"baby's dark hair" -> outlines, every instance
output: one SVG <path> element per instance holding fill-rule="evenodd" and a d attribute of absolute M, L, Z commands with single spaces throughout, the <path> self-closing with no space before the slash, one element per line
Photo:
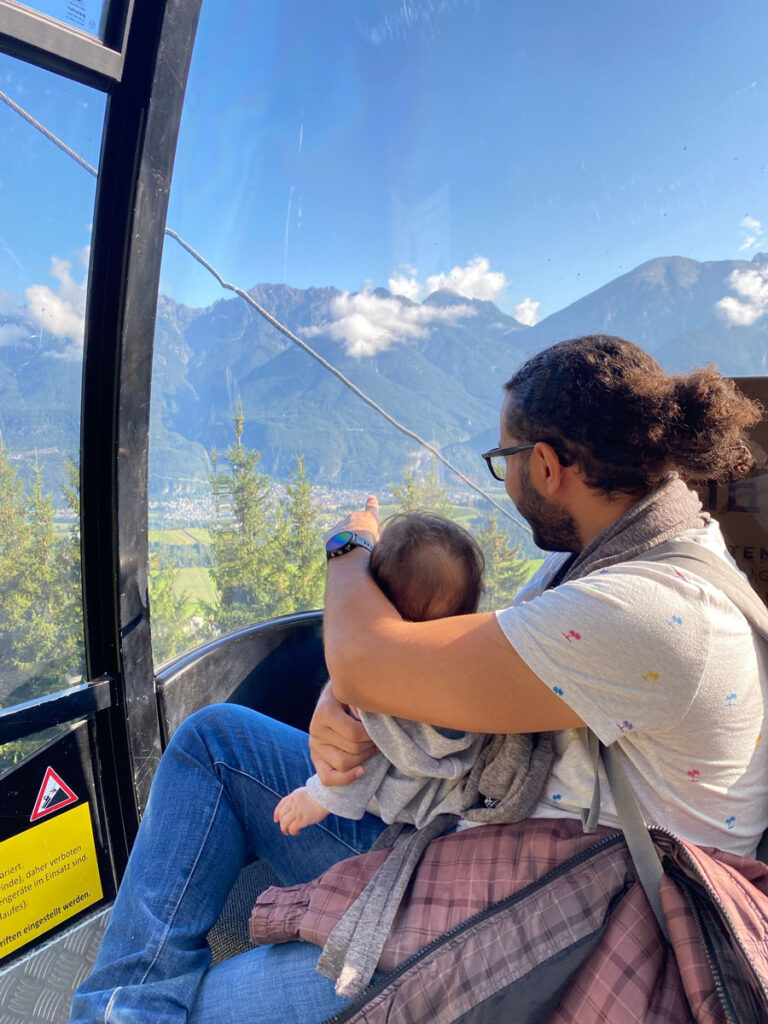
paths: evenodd
<path fill-rule="evenodd" d="M 466 530 L 447 518 L 430 512 L 413 510 L 395 515 L 385 521 L 379 541 L 374 547 L 369 563 L 372 576 L 383 592 L 404 618 L 410 621 L 424 621 L 442 617 L 476 612 L 483 590 L 484 556 L 477 543 Z"/>
<path fill-rule="evenodd" d="M 744 432 L 763 417 L 762 407 L 739 392 L 733 382 L 709 366 L 695 369 L 688 375 L 668 376 L 651 356 L 630 342 L 611 336 L 592 335 L 558 343 L 540 352 L 523 364 L 504 386 L 513 398 L 508 405 L 507 429 L 519 442 L 549 442 L 564 465 L 579 464 L 588 485 L 609 495 L 613 492 L 646 493 L 674 470 L 689 483 L 735 480 L 746 476 L 754 463 Z"/>

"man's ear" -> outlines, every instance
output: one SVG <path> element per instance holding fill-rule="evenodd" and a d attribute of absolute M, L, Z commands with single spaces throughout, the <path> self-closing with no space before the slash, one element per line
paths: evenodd
<path fill-rule="evenodd" d="M 564 477 L 564 469 L 554 448 L 546 442 L 537 442 L 531 453 L 529 468 L 531 477 L 537 481 L 541 490 L 550 497 L 556 495 L 563 483 Z"/>

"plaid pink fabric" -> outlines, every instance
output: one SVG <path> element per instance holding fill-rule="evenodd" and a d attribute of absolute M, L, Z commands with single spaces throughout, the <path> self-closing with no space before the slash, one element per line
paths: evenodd
<path fill-rule="evenodd" d="M 725 1024 L 708 964 L 684 895 L 670 878 L 665 878 L 661 894 L 673 948 L 660 941 L 657 923 L 636 876 L 625 844 L 603 846 L 505 908 L 465 928 L 427 954 L 351 1017 L 350 1024 L 414 1024 L 452 1022 L 487 1000 L 489 1021 L 509 1019 L 503 991 L 547 960 L 593 934 L 605 922 L 598 945 L 573 978 L 548 1024 L 682 1024 L 693 1019 L 701 1024 Z M 426 945 L 489 906 L 516 893 L 614 833 L 606 828 L 585 836 L 578 821 L 531 819 L 512 825 L 487 826 L 443 837 L 430 843 L 417 870 L 380 961 L 380 969 L 390 971 Z M 315 881 L 288 889 L 269 889 L 258 901 L 251 919 L 252 936 L 259 942 L 304 938 L 321 946 L 338 918 L 371 877 L 387 851 L 378 851 L 340 862 Z M 768 866 L 716 851 L 705 851 L 661 838 L 658 845 L 676 860 L 691 858 L 685 869 L 712 884 L 758 968 L 768 978 Z"/>
<path fill-rule="evenodd" d="M 379 962 L 379 970 L 390 971 L 427 944 L 492 904 L 523 889 L 574 855 L 593 846 L 596 841 L 615 832 L 602 826 L 592 835 L 584 835 L 580 823 L 572 819 L 531 819 L 514 824 L 486 826 L 449 834 L 430 843 L 418 865 Z M 358 855 L 335 864 L 314 881 L 286 888 L 269 888 L 258 898 L 250 917 L 250 936 L 255 944 L 302 939 L 322 946 L 340 916 L 360 893 L 389 852 L 385 850 Z"/>
<path fill-rule="evenodd" d="M 697 879 L 721 907 L 723 913 L 732 925 L 761 984 L 765 1001 L 765 1018 L 768 1022 L 768 865 L 711 848 L 700 848 L 681 840 L 674 841 L 656 833 L 657 847 L 668 855 L 691 878 Z M 712 1019 L 706 1015 L 711 1005 L 716 1005 L 709 968 L 685 896 L 671 879 L 665 878 L 662 884 L 661 896 L 670 939 L 676 954 L 682 982 L 696 1021 Z"/>

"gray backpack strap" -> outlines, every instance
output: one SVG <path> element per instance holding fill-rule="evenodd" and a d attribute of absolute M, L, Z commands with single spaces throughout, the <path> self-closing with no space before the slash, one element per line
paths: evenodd
<path fill-rule="evenodd" d="M 639 804 L 627 777 L 617 749 L 600 744 L 602 759 L 624 835 L 639 878 L 665 938 L 669 939 L 660 900 L 660 884 L 663 873 L 662 865 L 642 816 Z M 764 641 L 768 642 L 768 610 L 744 577 L 720 557 L 702 546 L 688 541 L 674 541 L 659 546 L 638 556 L 637 560 L 666 562 L 687 570 L 717 587 L 734 604 Z M 593 742 L 590 729 L 590 750 Z"/>
<path fill-rule="evenodd" d="M 624 836 L 639 878 L 665 939 L 670 940 L 661 904 L 660 885 L 664 873 L 662 865 L 647 828 L 638 802 L 624 770 L 617 750 L 613 747 L 601 746 L 602 759 Z"/>
<path fill-rule="evenodd" d="M 582 808 L 581 813 L 582 827 L 585 834 L 595 833 L 598 824 L 601 805 L 600 781 L 598 769 L 601 753 L 601 744 L 597 736 L 591 729 L 587 729 L 587 735 L 590 759 L 594 776 L 594 783 L 591 804 L 589 808 Z"/>

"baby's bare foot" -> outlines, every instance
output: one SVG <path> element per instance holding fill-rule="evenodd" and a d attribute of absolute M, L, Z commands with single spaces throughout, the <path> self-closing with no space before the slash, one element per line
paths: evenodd
<path fill-rule="evenodd" d="M 281 831 L 285 834 L 294 836 L 298 835 L 303 828 L 320 822 L 326 818 L 329 812 L 315 801 L 305 787 L 300 787 L 282 799 L 278 804 L 274 813 L 274 821 L 280 824 Z"/>

